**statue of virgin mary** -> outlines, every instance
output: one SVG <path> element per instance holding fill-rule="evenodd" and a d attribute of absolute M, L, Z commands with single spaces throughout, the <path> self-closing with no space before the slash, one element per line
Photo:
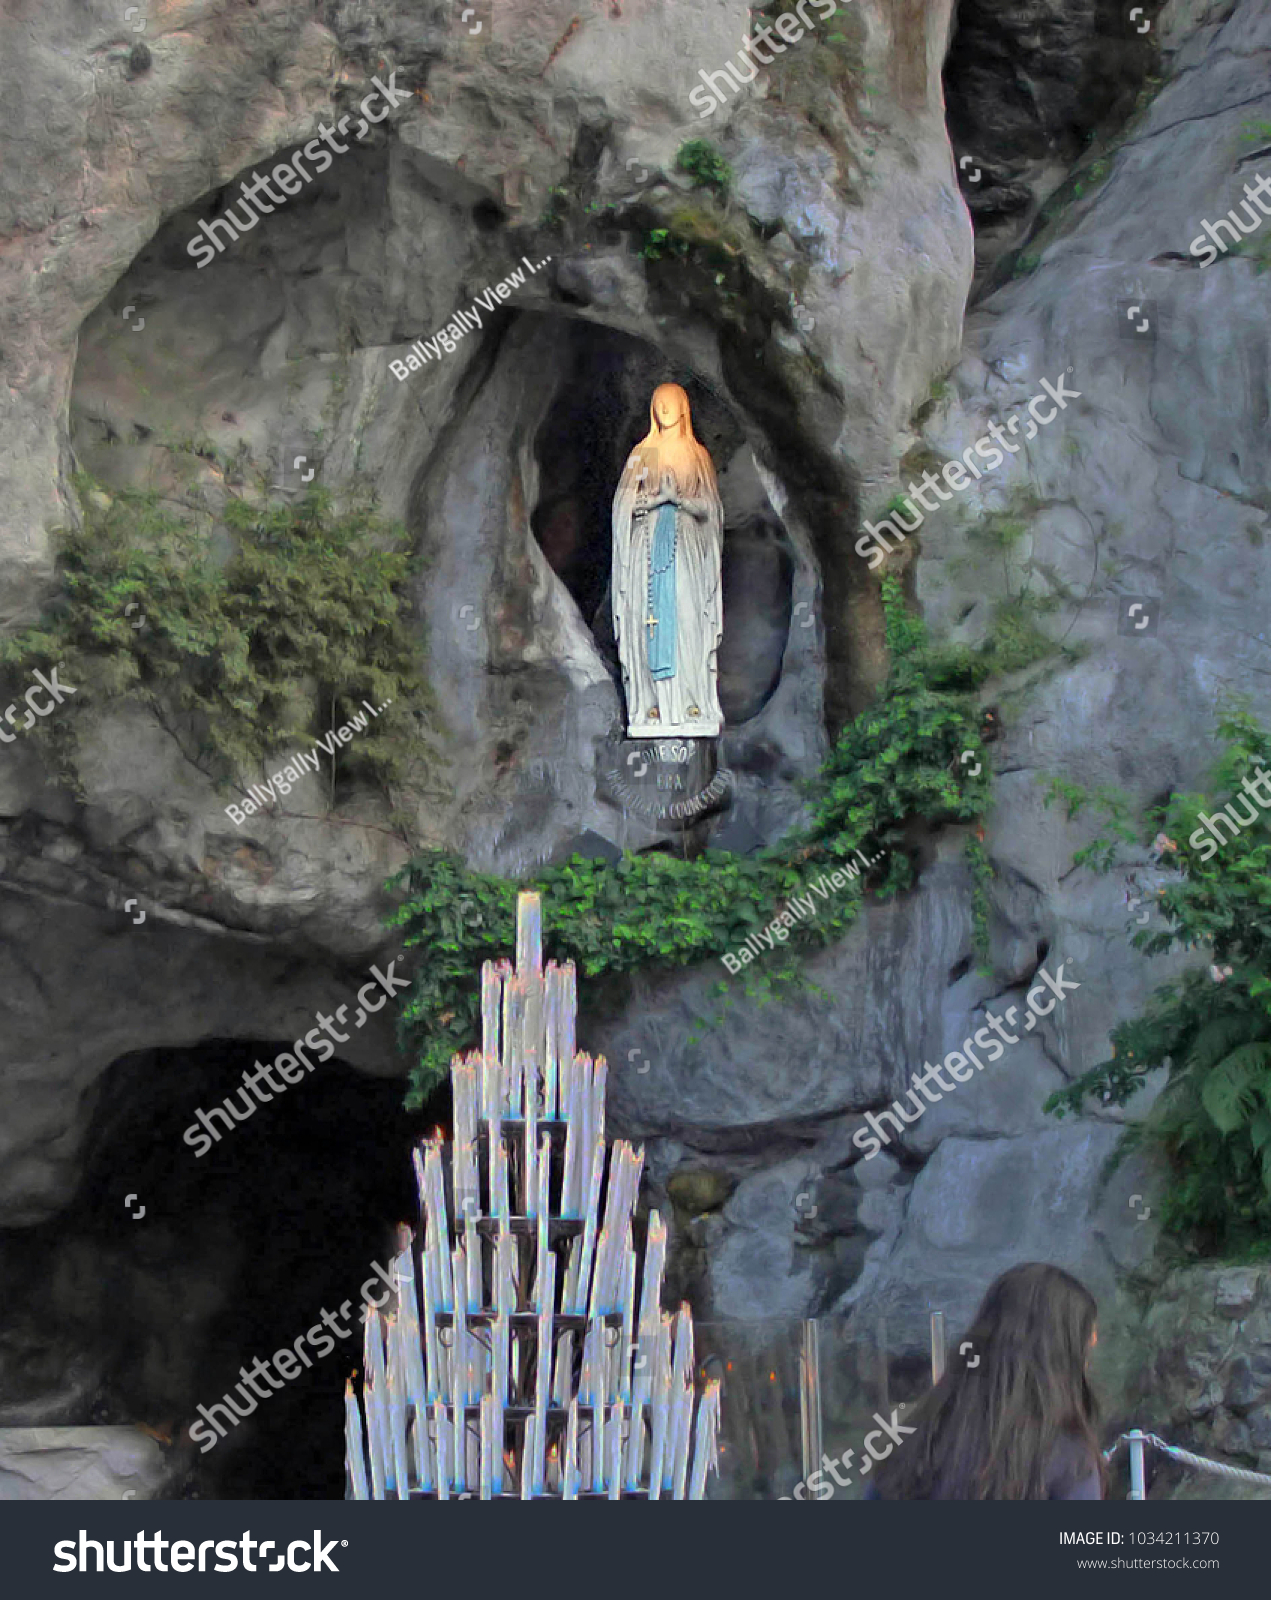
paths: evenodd
<path fill-rule="evenodd" d="M 712 462 L 692 432 L 688 395 L 678 384 L 662 384 L 652 394 L 650 430 L 629 457 L 613 501 L 612 612 L 626 696 L 628 735 L 633 738 L 715 737 L 724 723 L 717 692 L 717 653 L 722 633 L 721 572 L 723 513 Z"/>

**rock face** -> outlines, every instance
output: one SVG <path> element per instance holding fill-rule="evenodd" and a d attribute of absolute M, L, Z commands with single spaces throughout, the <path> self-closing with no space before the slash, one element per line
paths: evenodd
<path fill-rule="evenodd" d="M 0 1429 L 0 1500 L 107 1500 L 160 1498 L 167 1484 L 163 1452 L 157 1442 L 134 1428 L 73 1428 Z"/>
<path fill-rule="evenodd" d="M 964 1323 L 994 1273 L 1028 1256 L 1069 1265 L 1111 1305 L 1155 1233 L 1140 1217 L 1161 1180 L 1133 1162 L 1106 1176 L 1120 1116 L 1053 1123 L 1039 1103 L 1103 1052 L 1108 1030 L 1169 973 L 1129 946 L 1119 882 L 1069 870 L 1084 832 L 1041 804 L 1046 776 L 1122 785 L 1143 803 L 1200 779 L 1219 687 L 1257 691 L 1266 669 L 1266 292 L 1248 255 L 1199 266 L 1189 242 L 1238 201 L 1260 153 L 1240 132 L 1263 90 L 1271 22 L 1254 0 L 1166 8 L 1147 42 L 1126 39 L 1121 7 L 971 4 L 895 7 L 864 0 L 800 40 L 702 119 L 690 92 L 737 55 L 749 9 L 740 0 L 483 3 L 475 35 L 442 2 L 234 8 L 187 0 L 152 17 L 143 42 L 112 21 L 8 23 L 0 61 L 6 159 L 0 166 L 0 627 L 25 625 L 53 591 L 53 531 L 80 520 L 73 464 L 112 491 L 145 484 L 205 520 L 217 545 L 228 498 L 295 494 L 301 457 L 343 498 L 373 492 L 425 559 L 413 606 L 447 733 L 438 788 L 396 796 L 411 844 L 444 844 L 487 872 L 525 874 L 587 833 L 632 850 L 666 842 L 666 832 L 613 797 L 622 726 L 608 609 L 608 500 L 658 380 L 685 383 L 726 508 L 723 765 L 734 774 L 728 837 L 771 842 L 801 816 L 801 789 L 844 719 L 867 704 L 884 668 L 877 585 L 853 546 L 923 455 L 954 458 L 1052 384 L 1067 384 L 1065 408 L 923 523 L 896 560 L 936 635 L 978 641 L 1024 593 L 1054 641 L 1071 647 L 991 687 L 1004 724 L 988 848 L 995 867 L 990 976 L 977 975 L 960 838 L 931 839 L 922 881 L 809 966 L 819 990 L 768 1008 L 741 1001 L 703 1033 L 715 973 L 639 977 L 621 1008 L 585 1017 L 584 1043 L 609 1055 L 616 1130 L 649 1142 L 653 1199 L 676 1195 L 677 1242 L 708 1316 L 797 1318 L 835 1309 L 919 1352 L 933 1307 Z M 125 703 L 80 736 L 80 799 L 56 788 L 26 743 L 0 749 L 0 1223 L 12 1230 L 52 1224 L 76 1194 L 104 1073 L 124 1056 L 289 1038 L 385 950 L 383 881 L 409 854 L 377 794 L 359 792 L 331 818 L 317 777 L 286 812 L 235 829 L 216 788 L 137 707 Z M 1082 985 L 1035 1033 L 868 1161 L 853 1136 L 920 1071 L 1064 961 Z M 347 114 L 346 151 L 204 268 L 186 250 L 251 180 Z M 401 380 L 391 365 L 518 269 L 525 277 L 450 349 Z M 995 256 L 1038 223 L 1016 270 L 963 318 L 976 255 L 962 185 Z M 733 167 L 726 206 L 676 164 L 683 144 L 709 138 Z M 1037 212 L 1096 127 L 1105 168 L 1048 219 Z M 340 1053 L 365 1072 L 400 1072 L 387 1023 L 358 1032 Z M 401 102 L 359 140 L 357 107 L 377 79 Z M 1153 60 L 1162 86 L 1114 140 Z M 1005 554 L 983 534 L 1007 519 L 1024 526 Z M 1133 599 L 1153 602 L 1146 634 L 1124 628 Z M 972 196 L 968 149 L 991 180 Z M 1254 1402 L 1237 1417 L 1261 1450 Z"/>
<path fill-rule="evenodd" d="M 1137 1333 L 1145 1362 L 1131 1392 L 1131 1404 L 1150 1407 L 1155 1429 L 1171 1443 L 1227 1465 L 1271 1475 L 1271 1277 L 1265 1269 L 1189 1267 L 1172 1272 L 1156 1290 Z M 1198 1483 L 1193 1471 L 1182 1472 L 1170 1459 L 1153 1454 L 1153 1498 L 1166 1494 L 1203 1498 L 1215 1490 L 1213 1477 Z M 1268 1498 L 1271 1486 L 1218 1480 L 1218 1486 L 1245 1498 Z"/>

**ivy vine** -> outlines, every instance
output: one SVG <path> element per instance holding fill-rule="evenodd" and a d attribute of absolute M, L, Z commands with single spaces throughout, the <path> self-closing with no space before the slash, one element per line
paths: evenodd
<path fill-rule="evenodd" d="M 513 946 L 517 889 L 533 887 L 542 892 L 544 941 L 555 959 L 573 959 L 585 977 L 688 966 L 741 951 L 748 936 L 771 924 L 824 873 L 858 871 L 847 886 L 817 898 L 808 916 L 793 919 L 786 940 L 716 986 L 720 996 L 739 991 L 762 999 L 802 979 L 798 951 L 839 940 L 856 919 L 865 891 L 889 897 L 912 884 L 918 844 L 914 824 L 978 823 L 988 805 L 989 779 L 973 692 L 988 671 L 988 657 L 969 648 L 933 650 L 920 619 L 908 612 L 897 577 L 881 580 L 891 671 L 875 704 L 846 728 L 810 789 L 811 820 L 806 827 L 747 859 L 716 851 L 685 861 L 659 851 L 626 856 L 614 864 L 576 857 L 521 884 L 471 870 L 450 853 L 431 851 L 419 856 L 388 884 L 406 895 L 389 924 L 403 930 L 405 947 L 419 952 L 399 1021 L 401 1041 L 413 1060 L 408 1107 L 417 1109 L 445 1077 L 452 1054 L 474 1047 L 479 1038 L 479 968 L 482 961 L 508 955 Z"/>

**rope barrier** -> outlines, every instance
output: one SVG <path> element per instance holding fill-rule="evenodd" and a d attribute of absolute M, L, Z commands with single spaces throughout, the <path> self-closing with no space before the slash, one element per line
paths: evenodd
<path fill-rule="evenodd" d="M 1176 1459 L 1199 1470 L 1242 1481 L 1271 1485 L 1271 1475 L 1265 1474 L 1212 1461 L 1181 1448 L 1170 1444 L 1151 1433 L 1136 1432 L 1122 1435 L 1103 1454 L 1104 1460 L 1111 1460 L 1124 1442 L 1140 1442 L 1150 1444 Z"/>

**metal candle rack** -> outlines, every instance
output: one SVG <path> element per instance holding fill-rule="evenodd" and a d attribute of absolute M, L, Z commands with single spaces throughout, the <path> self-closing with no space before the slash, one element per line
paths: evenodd
<path fill-rule="evenodd" d="M 605 1113 L 606 1062 L 575 1051 L 576 983 L 573 963 L 542 965 L 540 896 L 522 892 L 517 905 L 516 964 L 485 962 L 482 973 L 482 1050 L 451 1061 L 455 1138 L 425 1140 L 413 1154 L 421 1201 L 422 1249 L 404 1228 L 393 1267 L 397 1302 L 389 1314 L 367 1308 L 361 1398 L 346 1386 L 346 1459 L 352 1498 L 704 1498 L 707 1471 L 717 1467 L 719 1383 L 695 1395 L 692 1318 L 686 1303 L 672 1316 L 660 1306 L 667 1232 L 658 1212 L 651 1212 L 640 1266 L 632 1228 L 645 1152 L 621 1140 L 610 1148 L 606 1174 Z"/>

